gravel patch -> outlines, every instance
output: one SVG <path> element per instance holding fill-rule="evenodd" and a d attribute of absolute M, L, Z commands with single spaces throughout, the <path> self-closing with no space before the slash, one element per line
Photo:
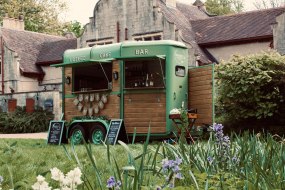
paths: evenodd
<path fill-rule="evenodd" d="M 47 132 L 44 132 L 40 133 L 29 133 L 13 134 L 0 134 L 0 139 L 4 139 L 2 138 L 9 139 L 47 139 L 48 132 L 47 134 Z"/>

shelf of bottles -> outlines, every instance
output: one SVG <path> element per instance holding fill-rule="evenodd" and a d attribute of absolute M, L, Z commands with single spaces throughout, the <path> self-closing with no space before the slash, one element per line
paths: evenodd
<path fill-rule="evenodd" d="M 148 64 L 134 64 L 130 66 L 127 66 L 125 69 L 125 88 L 128 89 L 147 88 L 162 88 L 161 82 L 158 82 L 159 78 L 158 80 L 156 73 L 153 71 L 152 73 Z"/>

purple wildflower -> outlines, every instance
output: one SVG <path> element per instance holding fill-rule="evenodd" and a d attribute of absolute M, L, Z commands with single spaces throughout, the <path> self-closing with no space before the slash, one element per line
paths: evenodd
<path fill-rule="evenodd" d="M 211 164 L 212 163 L 214 159 L 210 156 L 207 158 L 207 161 Z"/>
<path fill-rule="evenodd" d="M 212 128 L 215 132 L 217 132 L 222 131 L 223 127 L 223 125 L 221 124 L 217 124 L 215 123 Z"/>
<path fill-rule="evenodd" d="M 111 188 L 115 187 L 116 183 L 115 179 L 112 175 L 107 181 L 107 188 Z"/>
<path fill-rule="evenodd" d="M 176 165 L 180 165 L 182 163 L 182 159 L 181 159 L 177 157 L 176 158 L 175 163 Z"/>
<path fill-rule="evenodd" d="M 183 177 L 181 173 L 176 173 L 175 178 L 179 179 L 183 179 Z"/>
<path fill-rule="evenodd" d="M 176 173 L 180 171 L 180 167 L 178 165 L 174 165 L 172 168 L 172 170 L 175 174 Z"/>
<path fill-rule="evenodd" d="M 238 163 L 239 161 L 239 160 L 235 155 L 232 159 L 233 164 L 234 163 Z"/>
<path fill-rule="evenodd" d="M 169 187 L 168 185 L 169 188 L 174 188 L 174 184 L 173 183 L 169 183 Z"/>
<path fill-rule="evenodd" d="M 105 187 L 110 188 L 115 188 L 115 190 L 120 190 L 121 185 L 122 185 L 121 181 L 118 180 L 117 182 L 114 177 L 115 176 L 111 176 L 107 181 L 107 186 Z"/>

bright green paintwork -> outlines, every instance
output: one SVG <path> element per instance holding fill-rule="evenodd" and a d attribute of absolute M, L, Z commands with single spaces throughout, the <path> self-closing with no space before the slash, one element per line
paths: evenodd
<path fill-rule="evenodd" d="M 183 101 L 185 106 L 187 109 L 188 101 L 188 59 L 188 49 L 183 43 L 175 41 L 166 40 L 164 41 L 151 41 L 129 42 L 120 43 L 75 50 L 67 50 L 64 54 L 64 63 L 55 65 L 55 67 L 76 66 L 80 66 L 87 63 L 92 64 L 98 62 L 109 62 L 116 59 L 120 60 L 120 92 L 116 92 L 121 95 L 120 108 L 120 116 L 122 120 L 124 117 L 124 99 L 123 101 L 124 94 L 130 93 L 134 93 L 134 91 L 124 90 L 124 61 L 130 59 L 141 59 L 150 58 L 165 59 L 165 70 L 164 72 L 166 85 L 164 89 L 154 90 L 158 93 L 166 93 L 166 130 L 168 135 L 172 130 L 172 121 L 168 117 L 170 110 L 174 108 L 180 108 Z M 177 65 L 185 67 L 185 77 L 179 77 L 175 75 L 175 66 Z M 72 96 L 66 93 L 65 98 L 71 97 Z M 143 90 L 142 93 L 147 93 L 147 90 Z M 86 122 L 81 120 L 77 122 Z M 84 61 L 80 61 L 81 58 Z"/>

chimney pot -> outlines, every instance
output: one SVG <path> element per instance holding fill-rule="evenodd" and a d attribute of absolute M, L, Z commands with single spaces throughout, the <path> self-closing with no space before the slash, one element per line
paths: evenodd
<path fill-rule="evenodd" d="M 166 6 L 171 7 L 176 7 L 176 0 L 165 0 Z"/>

